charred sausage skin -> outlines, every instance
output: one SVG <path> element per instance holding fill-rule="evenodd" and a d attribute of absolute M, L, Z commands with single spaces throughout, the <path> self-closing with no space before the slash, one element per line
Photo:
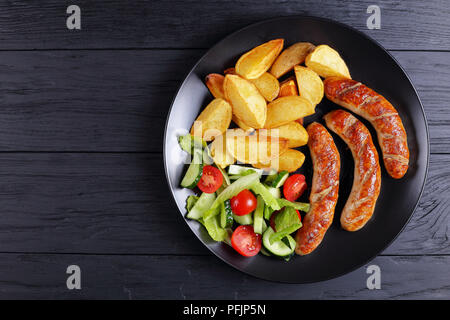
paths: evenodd
<path fill-rule="evenodd" d="M 398 112 L 387 99 L 361 83 L 354 80 L 337 77 L 330 77 L 324 80 L 324 84 L 325 94 L 328 99 L 341 106 L 361 116 L 370 122 L 375 129 L 377 133 L 378 140 L 383 154 L 383 160 L 387 171 L 390 176 L 396 179 L 402 178 L 407 173 L 409 162 L 409 151 L 407 143 L 407 135 Z"/>
<path fill-rule="evenodd" d="M 307 127 L 307 131 L 309 136 L 308 146 L 310 151 L 314 169 L 310 200 L 311 207 L 303 221 L 303 225 L 296 234 L 296 253 L 300 255 L 305 255 L 310 253 L 317 248 L 322 241 L 326 232 L 333 220 L 335 206 L 338 198 L 340 163 L 340 156 L 332 137 L 325 127 L 318 123 L 314 122 Z"/>
<path fill-rule="evenodd" d="M 370 133 L 363 123 L 351 114 L 343 110 L 335 110 L 325 115 L 324 118 L 329 129 L 339 135 L 349 147 L 352 153 L 354 160 L 354 179 L 351 192 L 342 212 L 340 220 L 342 228 L 348 231 L 356 231 L 362 228 L 367 222 L 372 217 L 380 191 L 381 185 L 381 171 L 379 162 L 378 153 L 374 144 Z"/>

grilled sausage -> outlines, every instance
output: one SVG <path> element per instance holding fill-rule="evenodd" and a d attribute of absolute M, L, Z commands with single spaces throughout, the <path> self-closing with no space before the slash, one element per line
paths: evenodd
<path fill-rule="evenodd" d="M 311 253 L 321 242 L 326 232 L 333 220 L 335 206 L 338 198 L 340 163 L 340 158 L 339 153 L 329 132 L 319 123 L 313 122 L 307 128 L 309 139 L 308 144 L 310 151 L 314 169 L 310 199 L 311 208 L 304 218 L 303 225 L 296 234 L 296 253 L 300 255 L 305 255 Z"/>
<path fill-rule="evenodd" d="M 377 150 L 373 142 L 369 131 L 362 122 L 348 112 L 341 110 L 335 110 L 324 116 L 328 128 L 340 136 L 349 147 L 352 153 L 354 160 L 354 178 L 352 190 L 341 214 L 340 220 L 342 228 L 348 231 L 356 231 L 362 228 L 371 217 L 374 211 L 376 202 L 380 192 L 381 182 L 381 172 Z"/>
<path fill-rule="evenodd" d="M 366 86 L 354 80 L 335 77 L 331 77 L 324 80 L 326 98 L 339 105 L 346 108 L 368 120 L 376 130 L 381 149 L 383 153 L 383 158 L 386 169 L 389 175 L 396 179 L 402 178 L 405 174 L 408 168 L 409 160 L 409 151 L 407 143 L 407 136 L 401 120 L 396 110 L 389 101 L 382 96 Z"/>

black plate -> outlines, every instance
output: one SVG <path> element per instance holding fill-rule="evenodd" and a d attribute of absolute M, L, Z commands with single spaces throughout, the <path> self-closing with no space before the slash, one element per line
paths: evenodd
<path fill-rule="evenodd" d="M 336 49 L 346 62 L 353 78 L 367 85 L 386 97 L 397 108 L 406 129 L 411 156 L 409 170 L 403 179 L 397 180 L 390 178 L 382 166 L 382 187 L 374 215 L 362 230 L 352 233 L 340 229 L 339 216 L 351 189 L 353 178 L 353 161 L 350 151 L 337 136 L 332 135 L 341 154 L 341 186 L 334 221 L 321 244 L 312 254 L 303 257 L 297 256 L 288 262 L 261 255 L 251 258 L 244 258 L 227 245 L 212 241 L 202 226 L 198 222 L 186 220 L 190 228 L 205 245 L 217 256 L 237 269 L 256 277 L 274 281 L 293 283 L 305 283 L 326 280 L 349 272 L 365 264 L 386 248 L 399 234 L 410 218 L 418 202 L 424 186 L 427 171 L 429 152 L 428 129 L 423 109 L 417 93 L 407 75 L 391 55 L 377 43 L 362 33 L 343 24 L 320 18 L 299 16 L 273 19 L 251 25 L 228 36 L 207 52 L 194 67 L 183 82 L 174 100 L 167 120 L 164 145 L 164 160 L 168 183 L 181 214 L 185 215 L 185 200 L 192 191 L 178 187 L 184 171 L 184 165 L 179 161 L 187 157 L 177 145 L 177 136 L 187 132 L 200 111 L 212 98 L 204 83 L 205 76 L 209 73 L 221 73 L 225 68 L 233 66 L 239 56 L 250 49 L 266 41 L 277 38 L 285 38 L 285 47 L 299 41 L 308 41 L 314 44 L 327 44 Z M 329 111 L 340 107 L 325 99 L 316 108 L 316 114 L 305 119 L 305 125 L 315 120 L 323 123 L 322 116 Z M 311 185 L 312 167 L 307 146 L 299 149 L 307 155 L 307 160 L 300 171 L 306 175 L 308 185 Z M 376 137 L 372 129 L 372 137 Z M 308 200 L 306 194 L 303 200 Z"/>

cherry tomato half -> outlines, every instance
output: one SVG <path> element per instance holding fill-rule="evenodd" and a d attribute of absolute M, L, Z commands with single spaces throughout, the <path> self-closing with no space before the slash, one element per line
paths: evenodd
<path fill-rule="evenodd" d="M 255 233 L 252 225 L 241 225 L 236 228 L 232 235 L 231 240 L 232 247 L 240 254 L 246 257 L 251 257 L 257 255 L 261 248 L 261 235 Z"/>
<path fill-rule="evenodd" d="M 203 167 L 203 172 L 200 180 L 197 185 L 201 191 L 205 192 L 206 193 L 213 193 L 222 185 L 223 181 L 223 176 L 221 172 L 216 168 L 210 165 L 207 165 Z"/>
<path fill-rule="evenodd" d="M 274 212 L 273 212 L 271 216 L 270 215 L 270 220 L 269 222 L 272 229 L 276 232 L 275 221 L 275 217 L 283 210 L 279 210 Z M 297 209 L 296 211 L 299 218 L 300 222 L 302 221 L 300 212 Z"/>
<path fill-rule="evenodd" d="M 283 193 L 285 198 L 290 201 L 295 201 L 303 194 L 307 187 L 306 181 L 305 180 L 305 176 L 301 174 L 295 174 L 291 176 L 285 181 L 285 182 L 283 186 Z"/>
<path fill-rule="evenodd" d="M 257 205 L 257 200 L 253 193 L 248 190 L 249 189 L 245 189 L 235 196 L 231 198 L 230 205 L 231 203 L 231 208 L 233 213 L 239 216 L 242 216 L 250 213 L 256 209 Z"/>

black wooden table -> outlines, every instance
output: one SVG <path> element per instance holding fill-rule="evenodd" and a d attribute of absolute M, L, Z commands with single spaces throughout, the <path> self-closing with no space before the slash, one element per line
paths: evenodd
<path fill-rule="evenodd" d="M 34 1 L 0 1 L 0 298 L 112 298 L 195 299 L 402 298 L 450 298 L 450 196 L 450 4 L 445 0 L 421 1 L 319 1 L 315 0 L 235 1 L 60 1 L 56 0 Z M 372 262 L 381 267 L 381 290 L 366 289 L 366 267 L 334 280 L 310 285 L 289 285 L 272 283 L 252 278 L 231 268 L 212 255 L 195 237 L 184 223 L 171 198 L 164 174 L 162 158 L 162 138 L 168 108 L 179 84 L 192 66 L 209 47 L 231 32 L 258 20 L 295 14 L 306 14 L 332 18 L 359 29 L 377 40 L 390 51 L 407 71 L 420 94 L 429 123 L 431 142 L 431 160 L 426 188 L 413 218 L 396 241 Z M 72 3 L 81 7 L 81 30 L 68 30 L 66 26 L 66 7 Z M 66 285 L 68 265 L 78 265 L 81 270 L 81 290 L 68 290 Z M 367 7 L 374 4 L 381 8 L 381 29 L 369 30 L 366 25 Z"/>

